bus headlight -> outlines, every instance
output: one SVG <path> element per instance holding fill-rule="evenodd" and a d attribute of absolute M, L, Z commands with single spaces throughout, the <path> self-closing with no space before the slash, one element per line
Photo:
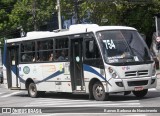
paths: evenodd
<path fill-rule="evenodd" d="M 116 72 L 117 71 L 115 71 L 110 67 L 109 66 L 108 70 L 112 77 L 113 78 L 119 78 L 119 77 Z"/>
<path fill-rule="evenodd" d="M 113 70 L 110 66 L 108 69 L 109 73 L 113 73 Z"/>
<path fill-rule="evenodd" d="M 116 78 L 117 76 L 116 72 L 115 74 L 114 72 L 112 75 L 112 78 Z"/>

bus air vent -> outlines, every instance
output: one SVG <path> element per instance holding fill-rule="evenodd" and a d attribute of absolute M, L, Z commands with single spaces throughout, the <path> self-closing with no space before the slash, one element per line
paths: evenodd
<path fill-rule="evenodd" d="M 144 80 L 142 81 L 128 81 L 128 86 L 138 86 L 147 85 L 148 84 L 148 80 Z"/>
<path fill-rule="evenodd" d="M 131 71 L 125 72 L 125 77 L 141 77 L 148 76 L 148 70 L 140 70 L 138 71 Z"/>

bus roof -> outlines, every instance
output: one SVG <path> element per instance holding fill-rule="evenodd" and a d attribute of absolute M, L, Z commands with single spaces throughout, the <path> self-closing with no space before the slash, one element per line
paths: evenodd
<path fill-rule="evenodd" d="M 94 32 L 106 30 L 136 30 L 135 28 L 124 26 L 99 26 L 96 24 L 77 24 L 75 25 L 71 25 L 69 29 L 70 30 L 63 31 L 59 31 L 59 30 L 51 32 L 47 31 L 38 31 L 28 32 L 26 36 L 26 37 L 17 38 L 11 39 L 6 40 L 7 43 L 18 42 L 22 41 L 31 40 L 43 38 L 55 37 L 67 35 L 77 34 L 89 32 Z"/>

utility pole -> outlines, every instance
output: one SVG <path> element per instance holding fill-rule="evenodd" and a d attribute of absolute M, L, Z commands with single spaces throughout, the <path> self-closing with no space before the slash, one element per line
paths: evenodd
<path fill-rule="evenodd" d="M 158 35 L 158 20 L 157 16 L 155 16 L 155 20 L 156 28 L 156 35 L 158 38 L 159 33 Z"/>
<path fill-rule="evenodd" d="M 61 31 L 62 27 L 61 16 L 61 14 L 60 1 L 61 0 L 57 0 L 57 4 L 56 8 L 58 11 L 58 22 L 59 28 Z"/>
<path fill-rule="evenodd" d="M 33 0 L 32 8 L 33 20 L 34 27 L 34 31 L 37 31 L 37 27 L 36 16 L 36 0 Z"/>
<path fill-rule="evenodd" d="M 74 4 L 75 16 L 75 21 L 76 19 L 75 23 L 78 24 L 79 22 L 78 7 L 78 0 L 74 0 Z"/>

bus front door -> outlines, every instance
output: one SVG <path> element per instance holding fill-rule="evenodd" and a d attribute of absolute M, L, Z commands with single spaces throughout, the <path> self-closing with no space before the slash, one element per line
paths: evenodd
<path fill-rule="evenodd" d="M 71 59 L 70 66 L 71 78 L 72 86 L 72 90 L 75 92 L 81 91 L 85 91 L 84 81 L 83 70 L 83 57 L 82 48 L 83 38 L 79 38 L 77 39 L 71 39 L 71 47 L 70 45 L 71 49 L 70 47 L 71 51 L 70 58 Z"/>
<path fill-rule="evenodd" d="M 7 76 L 8 88 L 15 89 L 19 88 L 20 86 L 18 75 L 19 74 L 18 71 L 18 46 L 11 46 L 13 47 L 8 47 L 7 50 L 7 63 L 6 61 L 7 65 Z"/>

